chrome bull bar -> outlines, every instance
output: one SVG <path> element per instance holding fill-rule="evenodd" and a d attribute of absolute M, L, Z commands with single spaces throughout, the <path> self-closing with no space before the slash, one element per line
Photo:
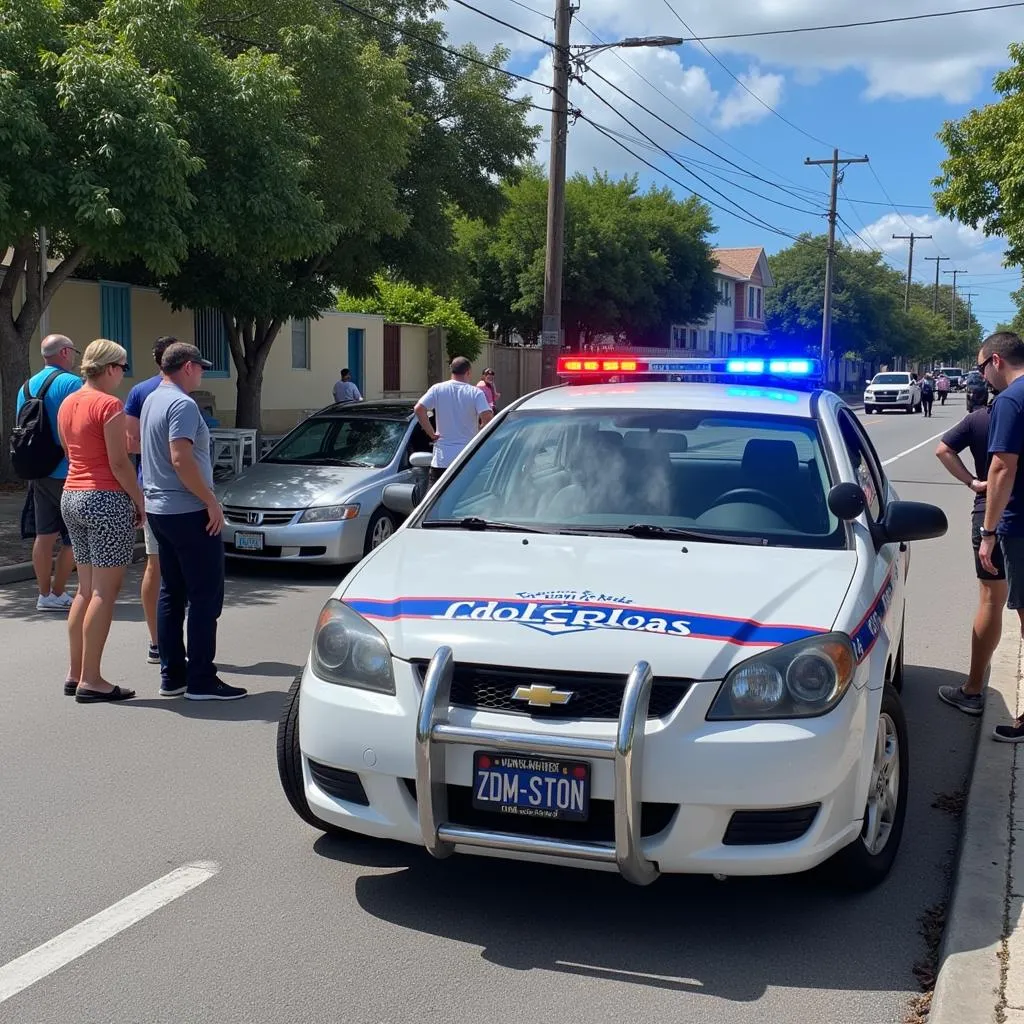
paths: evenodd
<path fill-rule="evenodd" d="M 416 733 L 416 785 L 419 825 L 426 848 L 435 858 L 449 857 L 457 845 L 574 859 L 594 863 L 615 864 L 625 880 L 638 885 L 650 884 L 660 875 L 657 866 L 643 856 L 641 845 L 641 787 L 644 735 L 654 674 L 647 662 L 637 662 L 626 683 L 614 741 L 453 726 L 448 719 L 454 664 L 453 651 L 448 647 L 439 647 L 426 670 L 418 711 Z M 574 842 L 471 828 L 449 823 L 444 758 L 444 745 L 465 745 L 509 752 L 609 760 L 614 763 L 614 844 L 599 842 Z"/>

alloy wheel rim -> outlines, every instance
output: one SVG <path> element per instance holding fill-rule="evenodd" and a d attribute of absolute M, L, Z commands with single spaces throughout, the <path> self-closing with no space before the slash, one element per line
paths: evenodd
<path fill-rule="evenodd" d="M 889 840 L 895 824 L 899 805 L 900 767 L 900 753 L 899 740 L 894 721 L 888 714 L 883 712 L 879 717 L 868 797 L 861 838 L 869 854 L 876 855 L 882 852 Z"/>
<path fill-rule="evenodd" d="M 372 547 L 378 546 L 390 537 L 393 531 L 392 524 L 388 518 L 383 517 L 375 524 L 371 540 Z"/>

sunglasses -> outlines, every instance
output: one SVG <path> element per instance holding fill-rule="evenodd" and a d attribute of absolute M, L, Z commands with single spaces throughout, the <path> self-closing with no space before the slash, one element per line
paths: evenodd
<path fill-rule="evenodd" d="M 976 368 L 979 373 L 983 373 L 990 364 L 995 355 L 991 355 L 981 363 L 978 364 Z"/>
<path fill-rule="evenodd" d="M 115 364 L 110 364 L 113 368 L 117 368 L 121 369 L 124 373 L 128 372 L 129 368 L 128 364 L 114 363 Z"/>

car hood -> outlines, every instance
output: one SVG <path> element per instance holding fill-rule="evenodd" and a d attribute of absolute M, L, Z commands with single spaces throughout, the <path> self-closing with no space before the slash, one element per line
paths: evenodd
<path fill-rule="evenodd" d="M 856 556 L 852 551 L 818 551 L 626 538 L 580 537 L 404 529 L 369 557 L 335 594 L 375 625 L 400 659 L 430 659 L 440 645 L 451 646 L 457 659 L 478 664 L 507 665 L 541 669 L 628 673 L 639 659 L 648 661 L 657 675 L 715 680 L 752 653 L 831 629 L 855 572 Z"/>
<path fill-rule="evenodd" d="M 365 469 L 349 467 L 315 466 L 258 462 L 217 490 L 221 504 L 246 507 L 295 509 L 307 507 L 312 504 L 323 505 L 340 502 L 371 478 L 381 473 L 381 469 Z"/>

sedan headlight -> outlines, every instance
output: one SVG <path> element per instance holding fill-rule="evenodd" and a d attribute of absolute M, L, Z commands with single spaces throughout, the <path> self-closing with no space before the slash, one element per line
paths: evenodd
<path fill-rule="evenodd" d="M 856 661 L 849 636 L 836 632 L 791 643 L 742 663 L 727 675 L 707 715 L 709 721 L 772 719 L 814 717 L 829 712 L 839 703 L 851 684 L 855 673 Z"/>
<path fill-rule="evenodd" d="M 360 507 L 357 503 L 349 505 L 335 505 L 307 508 L 298 521 L 302 523 L 316 523 L 346 521 L 357 518 Z"/>
<path fill-rule="evenodd" d="M 367 620 L 338 600 L 332 599 L 325 604 L 318 620 L 312 643 L 312 666 L 317 677 L 327 682 L 393 695 L 396 691 L 392 667 L 392 655 L 387 641 Z"/>

